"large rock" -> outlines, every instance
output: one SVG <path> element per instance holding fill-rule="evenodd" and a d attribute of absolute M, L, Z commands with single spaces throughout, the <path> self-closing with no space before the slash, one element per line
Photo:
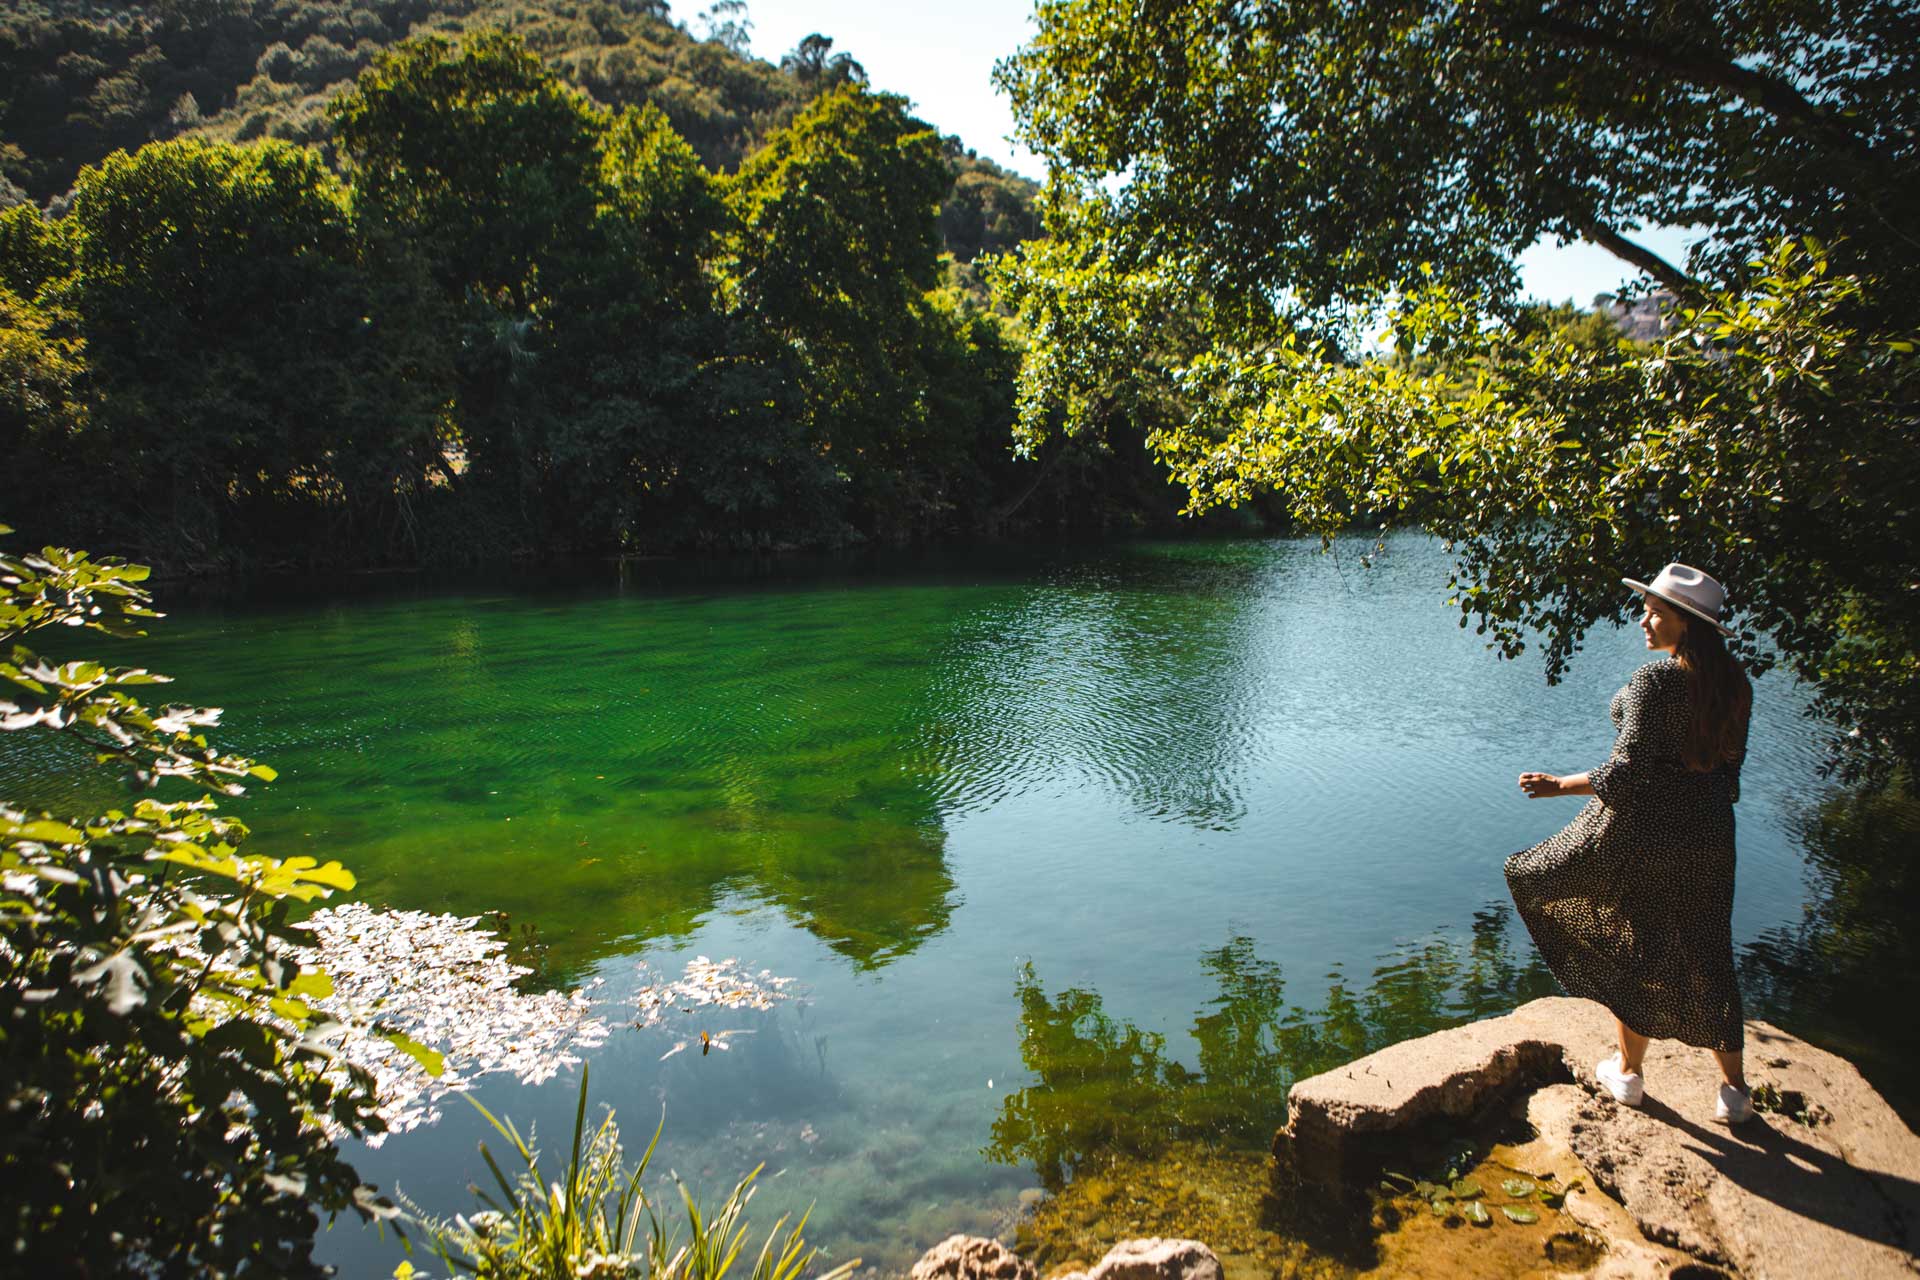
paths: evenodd
<path fill-rule="evenodd" d="M 929 1250 L 911 1267 L 910 1280 L 1035 1280 L 1034 1268 L 996 1240 L 955 1234 Z"/>
<path fill-rule="evenodd" d="M 1087 1274 L 1087 1280 L 1223 1280 L 1220 1260 L 1208 1246 L 1197 1241 L 1184 1239 L 1146 1238 L 1123 1241 L 1113 1247 Z"/>
<path fill-rule="evenodd" d="M 1620 1201 L 1644 1239 L 1738 1271 L 1749 1280 L 1771 1277 L 1910 1277 L 1920 1274 L 1920 1141 L 1850 1064 L 1760 1021 L 1747 1023 L 1747 1074 L 1778 1107 L 1732 1129 L 1712 1122 L 1718 1073 L 1708 1053 L 1676 1044 L 1656 1041 L 1646 1059 L 1647 1100 L 1639 1111 L 1619 1106 L 1590 1083 L 1591 1064 L 1613 1050 L 1613 1023 L 1604 1009 L 1586 1001 L 1556 998 L 1535 1001 L 1508 1015 L 1410 1041 L 1293 1086 L 1288 1123 L 1274 1143 L 1283 1167 L 1306 1181 L 1339 1181 L 1368 1175 L 1379 1157 L 1423 1127 L 1469 1120 L 1545 1083 L 1572 1081 L 1581 1088 L 1546 1091 L 1565 1100 L 1528 1109 L 1536 1129 L 1570 1149 L 1602 1189 Z"/>
<path fill-rule="evenodd" d="M 1205 1243 L 1183 1239 L 1146 1238 L 1121 1241 L 1110 1249 L 1090 1271 L 1068 1271 L 1055 1276 L 1051 1280 L 1222 1280 L 1223 1274 L 1219 1259 Z M 911 1280 L 1033 1280 L 1034 1269 L 997 1241 L 955 1234 L 923 1255 L 911 1270 Z"/>

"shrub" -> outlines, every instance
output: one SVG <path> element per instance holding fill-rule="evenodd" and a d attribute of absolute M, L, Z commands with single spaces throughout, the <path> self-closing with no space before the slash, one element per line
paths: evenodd
<path fill-rule="evenodd" d="M 85 817 L 58 817 L 0 798 L 0 1184 L 10 1187 L 4 1220 L 9 1267 L 28 1275 L 321 1275 L 311 1257 L 317 1209 L 385 1219 L 397 1212 L 360 1181 L 327 1134 L 380 1130 L 369 1077 L 334 1063 L 326 1046 L 333 1027 L 306 1003 L 331 989 L 324 973 L 301 971 L 283 955 L 287 907 L 354 884 L 340 863 L 239 853 L 246 826 L 218 812 L 209 792 L 232 795 L 273 770 L 207 744 L 219 710 L 173 705 L 149 709 L 135 694 L 166 679 L 147 671 L 44 657 L 20 641 L 31 632 L 77 628 L 131 637 L 151 618 L 145 568 L 49 547 L 38 555 L 0 554 L 0 730 L 37 737 L 8 761 L 46 767 L 34 746 L 117 769 L 140 795 L 128 806 Z M 196 799 L 157 799 L 160 785 L 202 792 Z"/>

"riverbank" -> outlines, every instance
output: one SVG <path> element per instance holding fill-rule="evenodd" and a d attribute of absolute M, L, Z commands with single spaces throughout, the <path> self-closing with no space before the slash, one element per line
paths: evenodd
<path fill-rule="evenodd" d="M 1510 1014 L 1407 1040 L 1294 1085 L 1270 1164 L 1195 1153 L 1164 1165 L 1115 1166 L 1094 1182 L 1038 1204 L 1017 1233 L 1018 1276 L 1062 1280 L 1075 1273 L 1105 1275 L 1146 1247 L 1136 1236 L 1197 1235 L 1137 1274 L 1161 1280 L 1361 1280 L 1516 1280 L 1575 1276 L 1622 1280 L 1764 1280 L 1823 1275 L 1892 1280 L 1920 1274 L 1920 1140 L 1851 1064 L 1761 1020 L 1747 1023 L 1748 1073 L 1759 1109 L 1752 1121 L 1729 1128 L 1712 1120 L 1717 1073 L 1705 1052 L 1657 1042 L 1647 1058 L 1648 1099 L 1640 1109 L 1623 1108 L 1589 1082 L 1590 1064 L 1608 1051 L 1613 1027 L 1603 1008 L 1585 1001 L 1556 997 L 1534 1000 Z M 947 1280 L 1008 1280 L 1011 1253 L 949 1241 L 930 1251 L 915 1270 Z M 1223 1184 L 1266 1179 L 1266 1193 L 1244 1222 L 1219 1212 L 1215 1200 L 1255 1200 Z"/>

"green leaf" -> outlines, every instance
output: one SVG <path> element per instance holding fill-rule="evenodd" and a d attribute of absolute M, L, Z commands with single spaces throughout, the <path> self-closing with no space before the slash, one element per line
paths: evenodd
<path fill-rule="evenodd" d="M 1462 1178 L 1453 1182 L 1450 1189 L 1454 1196 L 1463 1200 L 1473 1200 L 1484 1195 L 1484 1189 L 1477 1183 L 1471 1180 Z"/>
<path fill-rule="evenodd" d="M 358 881 L 339 861 L 331 861 L 323 865 L 316 865 L 316 860 L 304 856 L 285 860 L 280 865 L 281 871 L 298 881 L 314 883 L 342 890 L 352 890 Z"/>
<path fill-rule="evenodd" d="M 1492 1220 L 1485 1206 L 1477 1200 L 1470 1200 L 1461 1205 L 1461 1210 L 1464 1215 L 1473 1225 L 1483 1227 L 1491 1225 Z"/>
<path fill-rule="evenodd" d="M 1521 1199 L 1532 1195 L 1537 1188 L 1537 1184 L 1530 1180 L 1522 1178 L 1510 1178 L 1503 1181 L 1502 1188 L 1509 1197 L 1516 1199 Z"/>
<path fill-rule="evenodd" d="M 329 975 L 324 970 L 311 969 L 303 971 L 286 986 L 285 991 L 292 996 L 314 999 L 326 998 L 334 994 L 334 985 Z"/>
<path fill-rule="evenodd" d="M 398 1030 L 376 1027 L 375 1032 L 411 1057 L 425 1069 L 431 1077 L 439 1077 L 444 1071 L 444 1055 Z"/>
<path fill-rule="evenodd" d="M 38 820 L 20 824 L 0 824 L 0 834 L 22 840 L 59 844 L 78 843 L 85 839 L 85 833 L 71 826 L 52 820 Z"/>
<path fill-rule="evenodd" d="M 1501 1209 L 1503 1213 L 1510 1221 L 1520 1224 L 1531 1224 L 1536 1223 L 1540 1220 L 1537 1212 L 1529 1208 L 1513 1205 L 1502 1205 Z"/>

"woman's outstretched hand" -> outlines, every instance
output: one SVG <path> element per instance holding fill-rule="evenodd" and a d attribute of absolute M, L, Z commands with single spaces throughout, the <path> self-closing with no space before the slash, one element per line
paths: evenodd
<path fill-rule="evenodd" d="M 1568 794 L 1560 777 L 1551 774 L 1536 772 L 1524 772 L 1519 775 L 1518 784 L 1529 798 L 1551 798 Z"/>

